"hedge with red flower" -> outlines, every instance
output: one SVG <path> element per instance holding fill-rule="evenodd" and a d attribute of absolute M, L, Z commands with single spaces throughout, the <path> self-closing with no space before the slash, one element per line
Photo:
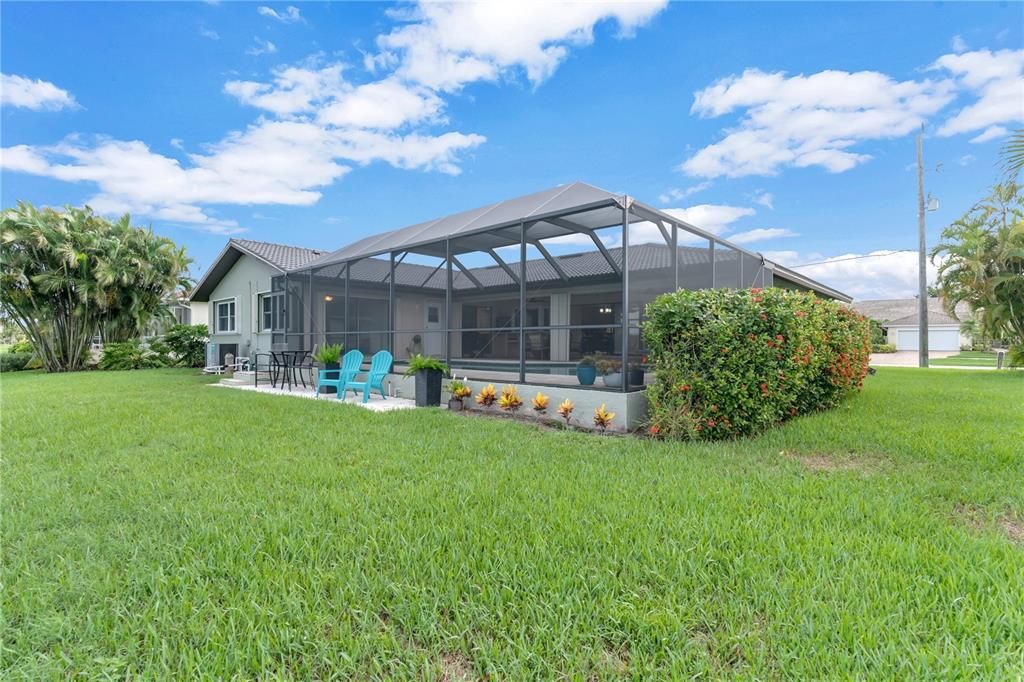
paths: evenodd
<path fill-rule="evenodd" d="M 744 290 L 681 290 L 660 296 L 648 305 L 643 333 L 649 350 L 647 361 L 656 371 L 655 382 L 648 389 L 650 434 L 665 438 L 714 440 L 758 433 L 795 416 L 835 406 L 845 395 L 860 389 L 867 370 L 870 347 L 870 327 L 868 321 L 848 306 L 807 293 L 773 288 Z"/>

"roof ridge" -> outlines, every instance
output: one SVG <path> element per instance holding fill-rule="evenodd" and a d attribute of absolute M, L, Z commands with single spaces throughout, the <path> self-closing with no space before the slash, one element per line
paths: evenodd
<path fill-rule="evenodd" d="M 243 243 L 245 242 L 257 244 L 261 244 L 311 251 L 318 253 L 327 253 L 322 249 L 316 248 L 283 243 L 281 242 L 273 242 L 262 240 L 244 239 L 233 237 L 229 237 L 229 242 Z"/>

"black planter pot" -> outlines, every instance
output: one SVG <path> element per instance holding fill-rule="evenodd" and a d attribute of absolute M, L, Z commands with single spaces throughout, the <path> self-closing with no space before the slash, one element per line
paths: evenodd
<path fill-rule="evenodd" d="M 441 388 L 443 373 L 439 370 L 420 370 L 415 373 L 415 401 L 417 407 L 436 406 L 440 406 Z"/>
<path fill-rule="evenodd" d="M 643 369 L 631 369 L 628 373 L 629 386 L 642 386 L 644 383 L 644 375 L 645 373 Z"/>
<path fill-rule="evenodd" d="M 324 370 L 338 370 L 340 367 L 340 363 L 334 362 L 332 363 L 318 363 L 318 367 Z M 332 386 L 325 386 L 320 389 L 321 394 L 333 394 L 337 393 L 336 387 Z M 337 375 L 332 374 L 327 377 L 329 379 L 336 379 Z"/>

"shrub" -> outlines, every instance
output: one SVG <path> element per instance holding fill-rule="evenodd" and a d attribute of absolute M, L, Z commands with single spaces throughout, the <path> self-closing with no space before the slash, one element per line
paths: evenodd
<path fill-rule="evenodd" d="M 460 401 L 460 402 L 472 394 L 472 388 L 466 383 L 458 379 L 454 379 L 449 382 L 448 389 L 452 399 Z"/>
<path fill-rule="evenodd" d="M 493 384 L 488 384 L 476 395 L 475 400 L 478 405 L 486 408 L 491 406 L 497 399 L 497 394 Z"/>
<path fill-rule="evenodd" d="M 11 345 L 7 352 L 12 353 L 27 353 L 32 354 L 35 350 L 31 342 L 27 340 L 21 340 Z"/>
<path fill-rule="evenodd" d="M 177 364 L 188 367 L 201 367 L 205 366 L 206 345 L 209 335 L 207 326 L 203 324 L 195 325 L 176 324 L 169 328 L 163 337 L 163 341 L 176 359 Z"/>
<path fill-rule="evenodd" d="M 860 388 L 867 369 L 870 347 L 870 328 L 867 320 L 847 306 L 806 293 L 775 289 L 679 291 L 660 296 L 647 306 L 643 335 L 649 348 L 648 359 L 656 371 L 655 381 L 648 389 L 649 433 L 662 437 L 685 439 L 720 439 L 757 433 L 793 416 L 833 406 L 847 394 Z"/>
<path fill-rule="evenodd" d="M 523 403 L 522 399 L 519 396 L 517 391 L 514 386 L 506 385 L 503 390 L 500 397 L 498 403 L 501 410 L 509 412 L 516 413 Z"/>
<path fill-rule="evenodd" d="M 33 356 L 33 352 L 4 352 L 0 354 L 0 372 L 8 372 L 21 371 L 26 369 Z"/>
<path fill-rule="evenodd" d="M 615 412 L 610 412 L 606 409 L 606 405 L 602 404 L 600 407 L 595 409 L 593 421 L 595 425 L 603 431 L 612 425 L 615 416 Z"/>
<path fill-rule="evenodd" d="M 895 344 L 885 343 L 873 343 L 871 349 L 871 353 L 896 353 L 896 348 Z"/>
<path fill-rule="evenodd" d="M 563 419 L 567 425 L 569 424 L 574 408 L 572 401 L 567 398 L 558 406 L 558 413 Z"/>
<path fill-rule="evenodd" d="M 165 356 L 148 348 L 143 347 L 137 339 L 133 341 L 108 343 L 104 345 L 103 354 L 99 364 L 100 369 L 107 370 L 129 370 L 157 368 L 167 366 L 168 362 Z"/>

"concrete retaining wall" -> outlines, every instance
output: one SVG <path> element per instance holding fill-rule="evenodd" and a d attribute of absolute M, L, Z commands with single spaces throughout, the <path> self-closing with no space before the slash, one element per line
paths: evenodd
<path fill-rule="evenodd" d="M 514 386 L 524 403 L 521 414 L 531 414 L 530 402 L 538 391 L 551 398 L 547 416 L 557 417 L 557 406 L 567 398 L 575 405 L 572 423 L 591 428 L 594 410 L 604 403 L 607 410 L 615 413 L 612 430 L 623 431 L 638 428 L 646 418 L 647 400 L 644 390 L 626 393 L 565 387 L 498 382 L 491 382 L 499 394 L 506 385 Z M 415 378 L 391 373 L 384 381 L 385 391 L 390 395 L 411 399 L 415 399 Z M 470 380 L 469 384 L 474 396 L 489 382 Z M 478 409 L 472 397 L 466 399 L 466 405 L 472 409 Z M 447 403 L 449 395 L 442 390 L 442 403 Z"/>

